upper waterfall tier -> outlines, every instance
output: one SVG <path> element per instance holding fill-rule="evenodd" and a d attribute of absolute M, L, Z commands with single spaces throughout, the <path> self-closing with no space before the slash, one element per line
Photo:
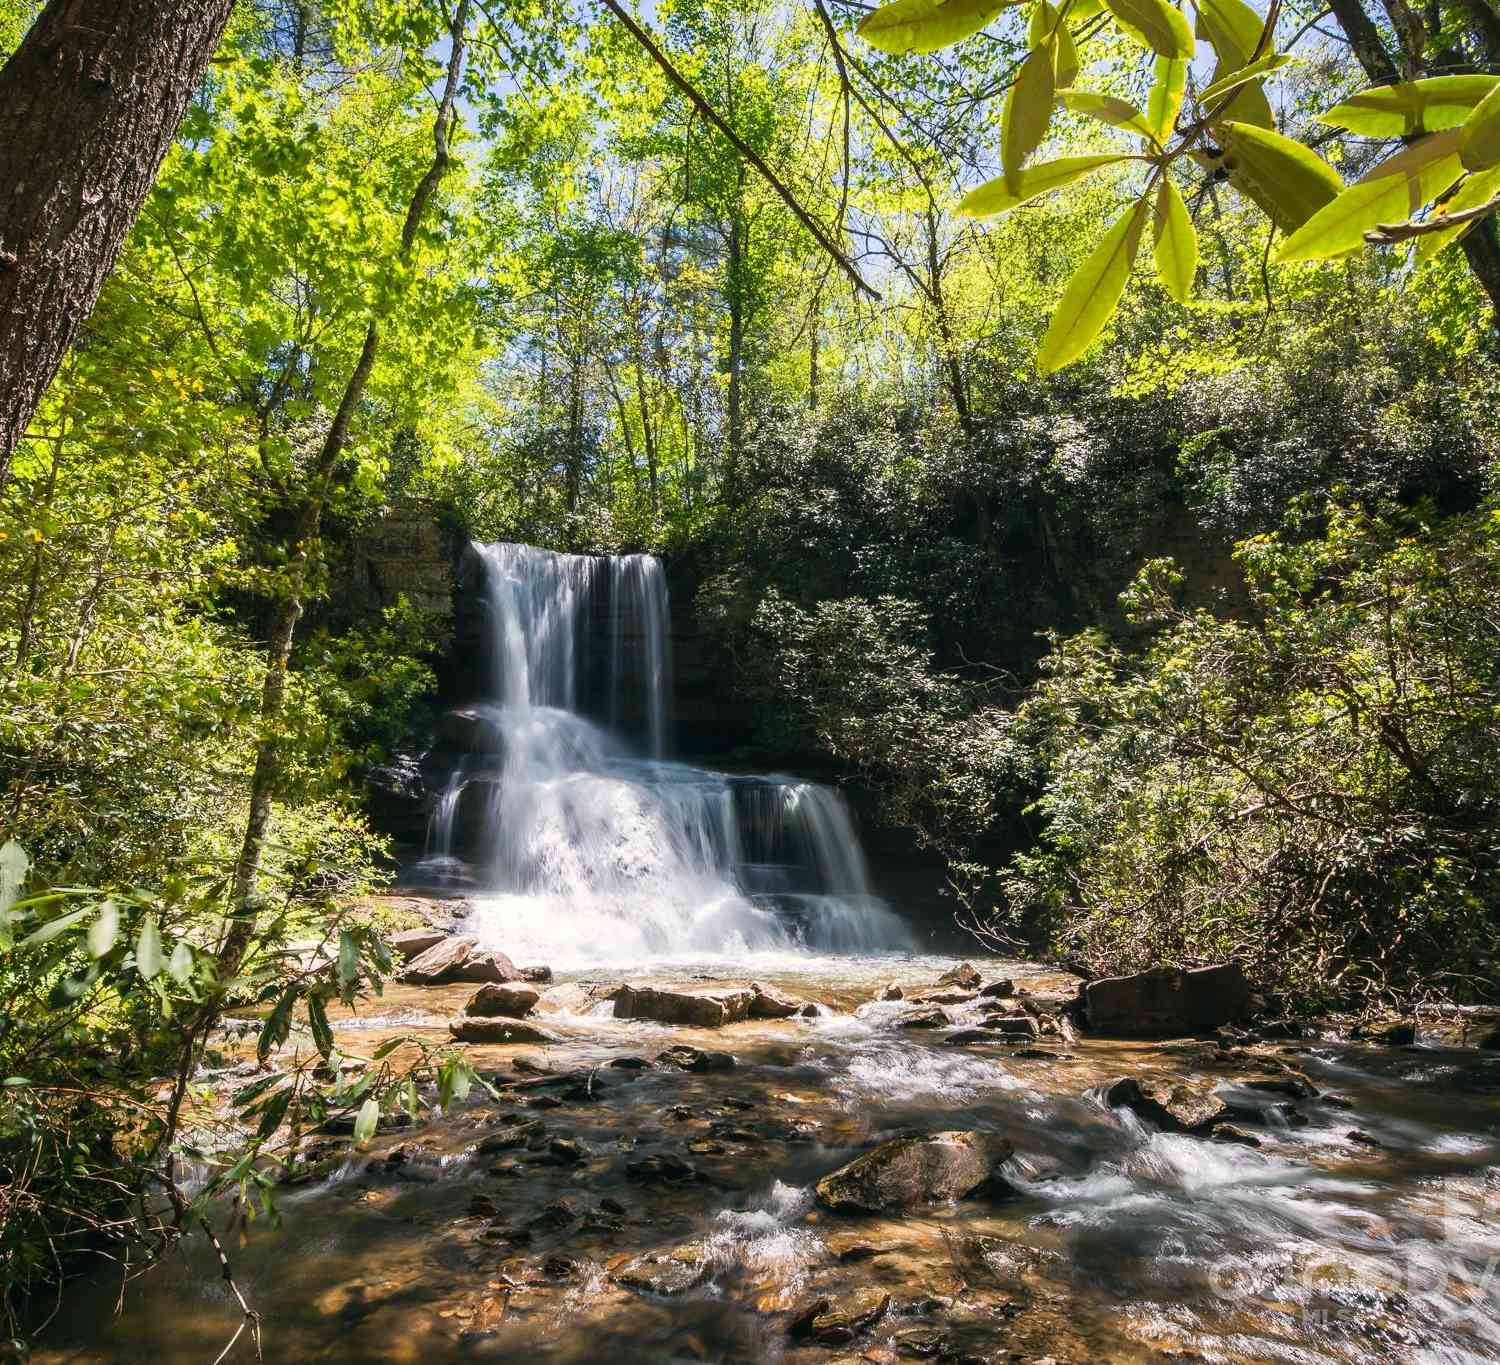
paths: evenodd
<path fill-rule="evenodd" d="M 485 899 L 472 924 L 500 947 L 564 965 L 682 956 L 717 956 L 808 948 L 854 953 L 911 947 L 909 932 L 871 892 L 864 858 L 847 805 L 837 790 L 787 777 L 727 775 L 669 761 L 671 671 L 668 596 L 661 562 L 648 555 L 597 557 L 560 554 L 514 543 L 476 545 L 484 566 L 491 698 L 463 711 L 470 739 L 433 811 L 426 873 L 469 877 Z"/>

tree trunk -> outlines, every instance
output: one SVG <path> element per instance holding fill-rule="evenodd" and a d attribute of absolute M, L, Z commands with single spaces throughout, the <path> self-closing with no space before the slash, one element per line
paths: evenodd
<path fill-rule="evenodd" d="M 309 481 L 308 491 L 299 508 L 289 546 L 287 587 L 276 611 L 270 638 L 259 720 L 260 730 L 245 833 L 233 880 L 233 898 L 241 907 L 254 898 L 281 769 L 281 740 L 279 734 L 295 630 L 302 611 L 306 571 L 320 527 L 321 515 L 339 462 L 347 449 L 353 416 L 363 398 L 379 348 L 379 317 L 371 317 L 356 365 L 348 380 Z M 402 236 L 401 259 L 408 260 L 426 208 L 451 163 L 449 136 L 464 58 L 468 0 L 460 0 L 451 26 L 447 78 L 434 125 L 434 158 L 409 203 Z M 242 912 L 233 922 L 219 953 L 220 978 L 235 976 L 254 930 L 254 914 Z"/>
<path fill-rule="evenodd" d="M 740 459 L 744 437 L 742 383 L 744 336 L 744 297 L 743 226 L 738 203 L 729 227 L 726 277 L 729 313 L 728 362 L 728 456 L 725 481 L 725 498 L 731 505 L 736 498 Z"/>
<path fill-rule="evenodd" d="M 17 445 L 78 330 L 91 311 L 222 34 L 234 0 L 52 0 L 0 72 L 0 489 L 3 493 Z"/>

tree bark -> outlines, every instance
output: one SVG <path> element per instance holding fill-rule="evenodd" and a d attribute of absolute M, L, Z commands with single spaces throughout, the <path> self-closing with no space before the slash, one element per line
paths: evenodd
<path fill-rule="evenodd" d="M 0 492 L 4 491 L 15 449 L 75 335 L 92 309 L 223 32 L 234 0 L 51 0 L 0 73 Z"/>

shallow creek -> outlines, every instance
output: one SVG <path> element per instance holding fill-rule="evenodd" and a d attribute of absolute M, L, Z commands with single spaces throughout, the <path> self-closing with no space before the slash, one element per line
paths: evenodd
<path fill-rule="evenodd" d="M 282 1226 L 255 1225 L 231 1254 L 240 1287 L 262 1317 L 267 1361 L 809 1361 L 1500 1361 L 1500 1056 L 1316 1041 L 1250 1043 L 1223 1053 L 1212 1041 L 951 1046 L 944 1031 L 899 1028 L 900 1005 L 869 1002 L 886 982 L 931 984 L 953 961 L 930 957 L 801 958 L 785 954 L 751 962 L 674 964 L 675 973 L 733 974 L 833 1007 L 819 1018 L 740 1024 L 710 1032 L 614 1019 L 610 1004 L 544 1018 L 559 1045 L 472 1048 L 479 1069 L 508 1087 L 423 1126 L 379 1136 L 326 1181 L 281 1194 Z M 134 1283 L 117 1315 L 118 1283 L 104 1279 L 78 1293 L 42 1361 L 213 1362 L 239 1318 L 206 1247 L 195 1244 Z M 1014 1142 L 1009 1197 L 934 1206 L 900 1220 L 843 1218 L 814 1207 L 813 1182 L 885 1136 L 963 1128 L 996 1129 Z M 1215 1079 L 1235 1103 L 1263 1110 L 1255 1148 L 1157 1132 L 1098 1096 L 1111 1078 L 1160 1073 Z M 337 1027 L 344 1049 L 361 1053 L 396 1031 L 440 1030 L 472 988 L 398 988 Z M 889 1310 L 846 1344 L 824 1345 L 788 1335 L 797 1309 L 822 1296 L 839 1302 L 864 1289 L 890 1293 Z M 1296 1104 L 1235 1085 L 1265 1057 L 1292 1064 L 1322 1093 Z M 583 1160 L 563 1165 L 545 1143 L 481 1155 L 480 1142 L 522 1119 L 583 1145 Z M 735 1069 L 701 1075 L 666 1065 L 616 1067 L 681 1041 L 734 1054 Z M 654 1154 L 680 1158 L 696 1173 L 677 1182 L 643 1182 L 626 1167 Z M 1038 992 L 1060 984 L 1037 967 L 985 959 L 983 972 Z M 535 1075 L 536 1065 L 583 1078 L 557 1085 Z M 588 980 L 639 979 L 624 967 Z M 246 1338 L 229 1360 L 255 1358 Z"/>

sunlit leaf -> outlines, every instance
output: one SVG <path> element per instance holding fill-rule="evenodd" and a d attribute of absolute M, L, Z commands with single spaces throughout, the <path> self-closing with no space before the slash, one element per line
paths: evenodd
<path fill-rule="evenodd" d="M 166 963 L 167 974 L 180 985 L 185 985 L 192 976 L 194 961 L 192 950 L 185 941 L 178 940 Z"/>
<path fill-rule="evenodd" d="M 1249 81 L 1258 79 L 1290 63 L 1294 58 L 1288 54 L 1272 53 L 1247 66 L 1221 79 L 1216 80 L 1198 95 L 1199 102 L 1206 105 Z"/>
<path fill-rule="evenodd" d="M 1051 373 L 1073 362 L 1090 348 L 1116 311 L 1131 271 L 1151 200 L 1143 196 L 1116 221 L 1069 281 L 1038 351 L 1037 364 L 1040 373 Z"/>
<path fill-rule="evenodd" d="M 1184 98 L 1189 63 L 1183 60 L 1158 56 L 1153 67 L 1154 77 L 1146 112 L 1146 124 L 1158 142 L 1165 142 L 1174 129 Z"/>
<path fill-rule="evenodd" d="M 1377 87 L 1360 92 L 1318 116 L 1319 122 L 1367 137 L 1405 137 L 1424 132 L 1442 131 L 1461 125 L 1490 92 L 1500 87 L 1500 77 L 1480 75 L 1442 76 Z"/>
<path fill-rule="evenodd" d="M 144 917 L 138 935 L 135 947 L 136 968 L 142 978 L 149 980 L 161 972 L 163 964 L 161 938 L 155 915 L 148 914 Z"/>
<path fill-rule="evenodd" d="M 1198 262 L 1197 234 L 1182 196 L 1170 179 L 1164 175 L 1157 197 L 1154 212 L 1154 257 L 1158 277 L 1166 290 L 1178 303 L 1187 303 L 1191 296 Z"/>
<path fill-rule="evenodd" d="M 1469 175 L 1451 196 L 1437 205 L 1434 211 L 1446 214 L 1458 213 L 1481 206 L 1500 194 L 1500 166 L 1487 171 Z M 1426 263 L 1481 221 L 1477 219 L 1425 235 L 1417 240 L 1415 257 L 1418 263 Z"/>
<path fill-rule="evenodd" d="M 1292 233 L 1338 196 L 1343 186 L 1335 170 L 1304 145 L 1261 127 L 1232 121 L 1216 126 L 1224 148 L 1224 163 L 1233 185 L 1257 203 L 1283 232 Z"/>
<path fill-rule="evenodd" d="M 8 840 L 0 849 L 0 916 L 7 915 L 18 899 L 29 868 L 29 859 L 21 845 L 14 840 Z"/>
<path fill-rule="evenodd" d="M 977 32 L 1006 7 L 1020 0 L 894 0 L 866 16 L 857 27 L 856 33 L 872 46 L 889 53 L 930 52 L 941 49 Z"/>
<path fill-rule="evenodd" d="M 380 1116 L 380 1106 L 375 1097 L 365 1099 L 358 1112 L 354 1123 L 353 1138 L 356 1146 L 363 1146 L 374 1136 Z"/>
<path fill-rule="evenodd" d="M 1102 154 L 1062 158 L 1024 169 L 1019 176 L 1015 190 L 1008 187 L 1003 176 L 994 178 L 969 193 L 958 205 L 958 212 L 971 217 L 986 217 L 1005 212 L 1031 200 L 1081 179 L 1099 168 L 1140 158 L 1122 154 Z"/>
<path fill-rule="evenodd" d="M 1157 141 L 1154 132 L 1143 113 L 1125 100 L 1091 91 L 1070 89 L 1057 92 L 1057 99 L 1066 108 L 1110 125 L 1140 134 L 1153 142 Z"/>
<path fill-rule="evenodd" d="M 1019 183 L 1018 177 L 1026 162 L 1045 137 L 1053 110 L 1054 70 L 1051 54 L 1045 49 L 1033 49 L 1023 63 L 1006 99 L 1002 128 L 1002 161 L 1006 183 L 1014 190 Z"/>
<path fill-rule="evenodd" d="M 1242 0 L 1196 0 L 1197 35 L 1209 42 L 1218 60 L 1211 80 L 1216 82 L 1231 76 L 1257 59 L 1257 52 L 1265 38 L 1263 17 Z M 1220 117 L 1273 130 L 1276 121 L 1259 80 L 1239 87 L 1219 112 Z"/>
<path fill-rule="evenodd" d="M 1459 156 L 1461 129 L 1453 129 L 1424 137 L 1378 165 L 1308 220 L 1283 244 L 1276 256 L 1279 261 L 1300 261 L 1332 257 L 1363 248 L 1365 233 L 1380 225 L 1406 221 L 1455 183 L 1463 171 Z"/>
<path fill-rule="evenodd" d="M 56 938 L 68 929 L 80 921 L 91 912 L 92 907 L 84 906 L 48 921 L 22 940 L 19 945 L 23 948 L 42 945 Z"/>
<path fill-rule="evenodd" d="M 1033 10 L 1028 29 L 1028 44 L 1033 49 L 1045 47 L 1053 53 L 1054 85 L 1058 88 L 1070 86 L 1080 70 L 1077 51 L 1068 26 L 1057 9 L 1047 0 L 1039 0 Z"/>
<path fill-rule="evenodd" d="M 1192 31 L 1180 10 L 1166 0 L 1105 0 L 1106 6 L 1122 31 L 1142 45 L 1163 56 L 1180 59 L 1191 59 L 1194 49 Z"/>
<path fill-rule="evenodd" d="M 1500 164 L 1500 82 L 1481 102 L 1463 124 L 1460 155 L 1463 166 L 1470 171 L 1483 171 Z"/>
<path fill-rule="evenodd" d="M 88 930 L 88 949 L 94 958 L 102 958 L 112 949 L 118 937 L 119 927 L 119 911 L 113 900 L 107 899 L 100 903 L 97 915 Z"/>

